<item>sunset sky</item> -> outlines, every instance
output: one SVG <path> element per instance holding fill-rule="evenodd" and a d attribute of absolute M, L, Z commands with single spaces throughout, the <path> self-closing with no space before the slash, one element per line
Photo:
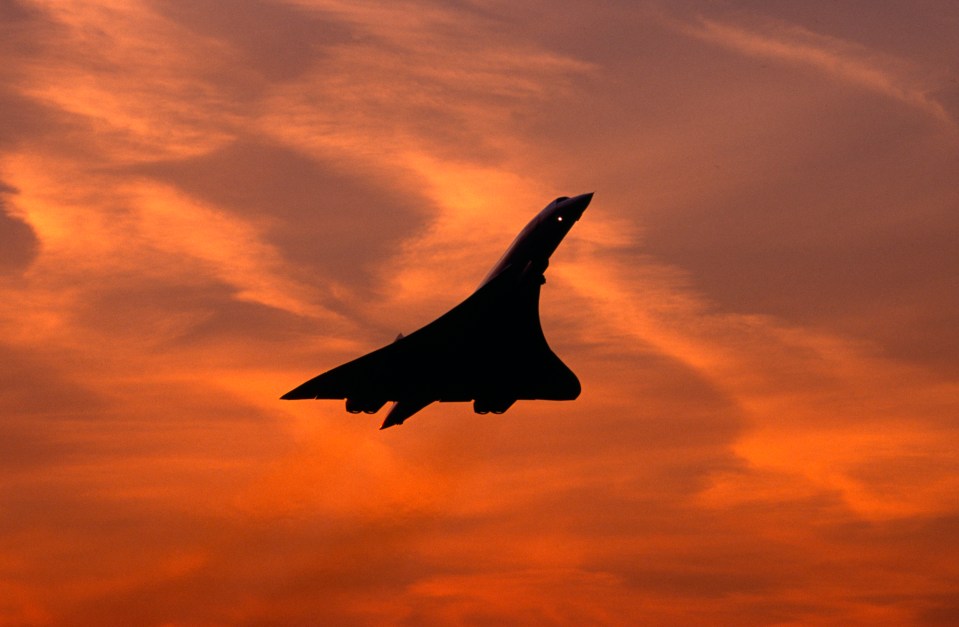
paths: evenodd
<path fill-rule="evenodd" d="M 578 2 L 561 0 L 0 0 L 0 625 L 136 625 L 389 624 L 416 625 L 959 625 L 959 4 L 952 0 L 702 0 Z M 384 416 L 348 415 L 340 401 L 281 402 L 277 397 L 314 375 L 413 331 L 467 297 L 527 221 L 555 197 L 595 191 L 592 204 L 552 259 L 540 306 L 546 337 L 584 386 L 576 402 L 520 402 L 502 416 L 476 416 L 468 404 L 433 404 L 398 428 L 377 430 Z"/>

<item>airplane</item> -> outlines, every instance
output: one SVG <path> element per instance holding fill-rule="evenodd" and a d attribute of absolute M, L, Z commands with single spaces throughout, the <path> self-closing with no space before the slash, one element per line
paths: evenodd
<path fill-rule="evenodd" d="M 550 257 L 590 203 L 593 193 L 555 199 L 527 224 L 471 296 L 435 321 L 408 335 L 399 334 L 393 343 L 318 375 L 283 395 L 281 399 L 344 399 L 347 412 L 374 414 L 390 401 L 394 402 L 380 429 L 398 425 L 433 402 L 471 402 L 477 414 L 502 414 L 518 400 L 575 400 L 582 390 L 577 376 L 550 350 L 539 319 L 539 299 Z"/>

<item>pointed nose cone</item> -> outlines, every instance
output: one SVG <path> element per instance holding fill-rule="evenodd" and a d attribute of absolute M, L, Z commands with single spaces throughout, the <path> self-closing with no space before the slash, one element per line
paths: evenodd
<path fill-rule="evenodd" d="M 589 204 L 593 196 L 592 192 L 570 198 L 563 203 L 565 208 L 574 216 L 574 220 L 578 220 Z"/>

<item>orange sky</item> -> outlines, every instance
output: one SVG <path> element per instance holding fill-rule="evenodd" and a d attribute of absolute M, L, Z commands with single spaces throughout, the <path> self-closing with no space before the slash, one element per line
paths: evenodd
<path fill-rule="evenodd" d="M 803 625 L 957 624 L 959 613 L 959 8 L 952 0 L 586 2 L 254 0 L 0 0 L 0 625 L 483 624 Z M 576 403 L 520 402 L 503 416 L 477 416 L 467 404 L 432 405 L 400 428 L 378 431 L 382 417 L 348 415 L 339 402 L 280 402 L 278 396 L 310 377 L 427 323 L 469 294 L 524 224 L 553 197 L 590 191 L 597 197 L 553 259 L 541 302 L 547 338 L 584 384 Z"/>

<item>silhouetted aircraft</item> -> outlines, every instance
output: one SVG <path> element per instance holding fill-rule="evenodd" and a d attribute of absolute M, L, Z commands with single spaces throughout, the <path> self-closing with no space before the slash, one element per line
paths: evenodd
<path fill-rule="evenodd" d="M 470 297 L 430 324 L 404 337 L 401 333 L 393 343 L 319 375 L 282 396 L 283 399 L 346 399 L 346 410 L 351 413 L 376 413 L 389 401 L 395 401 L 380 429 L 399 424 L 434 401 L 447 402 L 474 402 L 474 412 L 502 414 L 518 400 L 574 400 L 582 389 L 576 376 L 551 350 L 542 331 L 539 315 L 539 296 L 550 257 L 592 200 L 592 192 L 571 198 L 561 196 L 549 204 L 521 231 L 506 252 Z"/>

